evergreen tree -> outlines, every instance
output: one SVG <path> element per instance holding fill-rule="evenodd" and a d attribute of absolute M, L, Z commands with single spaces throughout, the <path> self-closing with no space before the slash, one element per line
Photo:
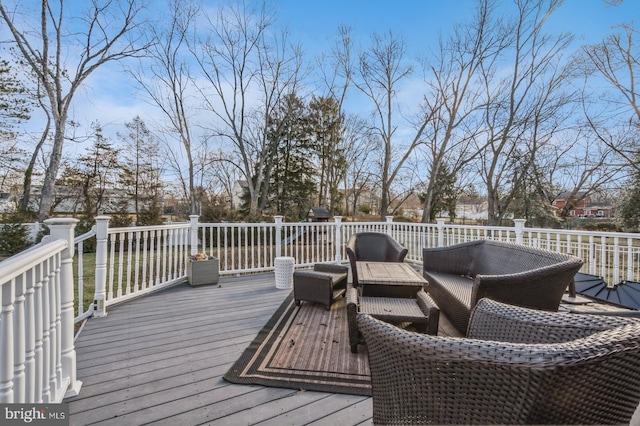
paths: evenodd
<path fill-rule="evenodd" d="M 448 167 L 443 164 L 439 169 L 435 181 L 435 188 L 430 205 L 429 221 L 433 222 L 439 213 L 443 212 L 447 212 L 452 220 L 456 218 L 457 189 L 456 191 L 456 176 L 450 172 Z M 419 197 L 420 201 L 424 203 L 426 199 L 426 194 L 422 193 Z"/>
<path fill-rule="evenodd" d="M 313 203 L 313 199 L 316 189 L 314 178 L 316 171 L 311 159 L 313 152 L 309 136 L 305 104 L 294 94 L 290 94 L 284 98 L 269 120 L 269 128 L 268 137 L 270 148 L 269 162 L 267 168 L 267 174 L 269 187 L 268 194 L 268 199 L 265 205 L 274 214 L 284 215 L 291 220 L 300 220 L 304 218 Z"/>
<path fill-rule="evenodd" d="M 311 140 L 317 156 L 319 180 L 318 191 L 318 206 L 326 206 L 332 215 L 342 203 L 343 196 L 339 190 L 339 186 L 344 180 L 348 166 L 346 159 L 344 147 L 342 146 L 344 142 L 345 118 L 336 99 L 332 97 L 313 97 L 309 104 L 309 123 Z"/>
<path fill-rule="evenodd" d="M 21 122 L 30 119 L 31 100 L 26 89 L 7 60 L 0 59 L 0 192 L 11 192 L 15 183 L 17 183 L 24 168 L 24 160 L 28 155 L 16 138 L 15 127 Z"/>
<path fill-rule="evenodd" d="M 108 138 L 103 135 L 102 129 L 99 123 L 95 122 L 92 125 L 93 133 L 93 144 L 85 150 L 85 154 L 78 157 L 78 165 L 66 167 L 61 176 L 56 183 L 57 187 L 65 187 L 63 192 L 68 198 L 64 199 L 57 197 L 56 204 L 62 202 L 73 205 L 71 209 L 73 213 L 80 213 L 81 220 L 91 224 L 96 216 L 115 209 L 115 203 L 108 194 L 108 190 L 115 188 L 118 176 L 118 169 L 114 166 L 119 164 L 118 151 L 112 144 Z M 69 204 L 64 210 L 69 210 Z M 118 194 L 114 194 L 116 199 Z"/>
<path fill-rule="evenodd" d="M 125 123 L 127 134 L 118 134 L 118 137 L 124 146 L 120 166 L 119 185 L 125 192 L 132 205 L 136 225 L 151 225 L 160 224 L 162 220 L 161 202 L 160 157 L 155 139 L 140 117 L 136 116 L 132 121 Z"/>
<path fill-rule="evenodd" d="M 30 118 L 31 103 L 26 89 L 15 73 L 12 69 L 10 63 L 6 60 L 0 58 L 0 141 L 5 141 L 11 139 L 15 136 L 13 132 L 15 125 Z"/>

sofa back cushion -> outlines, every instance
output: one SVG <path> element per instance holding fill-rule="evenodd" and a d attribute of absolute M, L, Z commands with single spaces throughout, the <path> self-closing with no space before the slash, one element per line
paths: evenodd
<path fill-rule="evenodd" d="M 552 265 L 568 259 L 569 257 L 561 254 L 514 244 L 486 240 L 481 246 L 477 247 L 478 251 L 474 257 L 470 266 L 470 276 L 474 277 L 479 274 L 484 275 L 503 275 L 524 272 Z"/>

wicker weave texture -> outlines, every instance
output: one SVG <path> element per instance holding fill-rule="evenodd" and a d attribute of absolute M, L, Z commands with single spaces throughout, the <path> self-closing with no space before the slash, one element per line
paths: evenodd
<path fill-rule="evenodd" d="M 429 282 L 428 290 L 442 311 L 449 317 L 460 332 L 466 333 L 470 312 L 479 300 L 486 297 L 499 301 L 520 306 L 545 310 L 557 310 L 565 290 L 583 263 L 578 257 L 515 244 L 486 240 L 482 240 L 440 248 L 423 249 L 423 274 Z"/>
<path fill-rule="evenodd" d="M 496 340 L 438 337 L 408 332 L 366 315 L 358 315 L 357 322 L 367 344 L 372 379 L 374 424 L 628 424 L 640 400 L 640 323 L 635 319 L 617 317 L 608 324 L 612 328 L 586 335 L 584 330 L 601 328 L 602 316 L 594 316 L 543 312 L 534 314 L 527 308 L 510 307 L 485 299 L 476 305 L 469 330 L 481 329 L 484 336 L 491 336 L 491 324 L 495 325 Z M 558 324 L 566 319 L 578 337 L 571 340 L 569 333 L 558 340 L 570 339 L 559 343 L 539 343 L 536 337 L 546 335 L 549 324 Z M 511 330 L 507 340 L 528 340 L 528 344 L 499 341 L 505 329 Z M 526 324 L 528 330 L 540 329 L 535 333 L 530 331 L 520 332 L 515 329 Z M 514 322 L 505 328 L 504 322 Z"/>
<path fill-rule="evenodd" d="M 362 311 L 384 321 L 396 324 L 407 323 L 412 323 L 418 331 L 433 334 L 437 334 L 439 322 L 439 308 L 430 296 L 422 290 L 417 293 L 415 299 L 411 298 L 363 297 L 359 295 L 358 290 L 348 283 L 347 288 L 347 316 L 350 346 L 353 353 L 358 353 L 358 345 L 364 343 L 362 336 L 358 328 L 357 317 Z"/>
<path fill-rule="evenodd" d="M 315 264 L 313 270 L 298 270 L 293 273 L 293 277 L 294 297 L 296 305 L 300 305 L 301 301 L 320 303 L 324 305 L 328 310 L 336 298 L 345 294 L 348 275 L 348 267 L 340 265 L 326 264 Z"/>

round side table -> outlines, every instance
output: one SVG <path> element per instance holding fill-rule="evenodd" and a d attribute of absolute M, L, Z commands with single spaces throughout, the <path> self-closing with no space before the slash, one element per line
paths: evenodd
<path fill-rule="evenodd" d="M 276 288 L 281 289 L 288 289 L 292 288 L 293 284 L 293 276 L 295 260 L 293 257 L 278 257 L 274 259 L 275 273 L 275 280 Z"/>

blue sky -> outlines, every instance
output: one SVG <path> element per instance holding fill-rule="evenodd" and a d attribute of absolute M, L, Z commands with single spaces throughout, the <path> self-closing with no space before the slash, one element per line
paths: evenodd
<path fill-rule="evenodd" d="M 409 49 L 418 51 L 427 46 L 432 46 L 440 33 L 445 32 L 454 24 L 470 19 L 477 4 L 476 0 L 282 0 L 275 2 L 279 7 L 278 18 L 280 23 L 288 26 L 293 36 L 300 40 L 304 46 L 311 48 L 324 48 L 332 44 L 338 26 L 344 24 L 352 27 L 356 35 L 365 39 L 373 32 L 384 32 L 391 29 L 394 33 L 404 35 Z M 640 18 L 640 0 L 624 0 L 621 6 L 609 6 L 602 0 L 566 0 L 553 18 L 550 23 L 552 29 L 574 32 L 579 44 L 597 42 L 610 32 L 612 26 L 622 22 L 627 22 L 634 18 Z M 503 4 L 508 5 L 512 1 L 506 0 Z"/>
<path fill-rule="evenodd" d="M 439 34 L 446 33 L 454 24 L 464 22 L 473 16 L 476 0 L 271 0 L 267 3 L 277 11 L 277 25 L 286 26 L 290 31 L 292 39 L 300 42 L 309 57 L 330 49 L 334 42 L 339 24 L 352 27 L 356 41 L 366 46 L 372 33 L 384 33 L 390 30 L 396 35 L 402 35 L 407 43 L 408 57 L 413 59 L 435 48 Z M 94 120 L 99 120 L 106 132 L 122 130 L 124 124 L 138 114 L 146 121 L 162 117 L 150 104 L 142 99 L 132 84 L 131 78 L 117 66 L 110 66 L 95 73 L 87 82 L 87 86 L 78 93 L 72 118 L 87 126 Z M 558 13 L 551 18 L 549 30 L 573 32 L 576 37 L 575 47 L 584 44 L 597 42 L 611 32 L 613 26 L 640 18 L 640 0 L 624 0 L 621 6 L 611 7 L 602 0 L 565 0 Z M 203 0 L 207 6 L 214 7 L 221 2 L 209 0 Z M 510 5 L 512 0 L 503 0 L 504 5 Z M 159 4 L 165 0 L 150 0 Z"/>

